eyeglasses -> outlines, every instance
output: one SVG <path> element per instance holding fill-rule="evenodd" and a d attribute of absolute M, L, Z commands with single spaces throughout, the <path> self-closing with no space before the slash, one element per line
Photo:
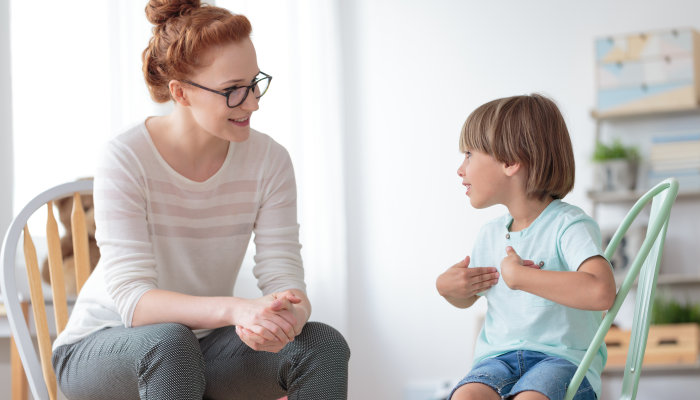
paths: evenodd
<path fill-rule="evenodd" d="M 268 90 L 272 77 L 269 75 L 259 71 L 259 74 L 251 85 L 245 86 L 235 86 L 223 92 L 211 89 L 186 80 L 182 81 L 194 86 L 220 95 L 226 97 L 228 108 L 234 108 L 240 106 L 246 99 L 249 92 L 252 90 L 256 99 L 261 98 Z"/>

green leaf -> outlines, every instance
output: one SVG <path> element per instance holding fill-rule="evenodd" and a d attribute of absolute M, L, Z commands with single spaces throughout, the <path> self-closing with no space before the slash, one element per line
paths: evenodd
<path fill-rule="evenodd" d="M 658 295 L 654 302 L 652 313 L 651 324 L 658 324 L 700 323 L 700 303 L 693 304 L 688 301 L 682 305 L 674 299 L 665 299 Z"/>
<path fill-rule="evenodd" d="M 635 161 L 639 159 L 638 151 L 636 147 L 630 146 L 624 146 L 621 142 L 619 138 L 616 138 L 611 145 L 607 145 L 599 141 L 596 144 L 592 159 L 596 162 L 601 162 L 618 159 L 627 159 L 625 160 Z"/>

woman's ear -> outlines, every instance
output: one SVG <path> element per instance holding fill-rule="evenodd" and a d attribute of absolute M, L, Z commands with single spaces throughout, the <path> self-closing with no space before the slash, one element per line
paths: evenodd
<path fill-rule="evenodd" d="M 505 174 L 509 177 L 515 176 L 517 173 L 521 168 L 521 164 L 516 162 L 517 163 L 503 163 L 503 170 Z"/>
<path fill-rule="evenodd" d="M 183 87 L 181 82 L 177 80 L 171 80 L 169 83 L 169 87 L 171 95 L 174 100 L 180 104 L 184 106 L 191 106 L 187 98 Z"/>

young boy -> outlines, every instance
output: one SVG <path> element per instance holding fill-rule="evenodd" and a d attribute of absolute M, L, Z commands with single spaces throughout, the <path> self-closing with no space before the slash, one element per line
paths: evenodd
<path fill-rule="evenodd" d="M 479 399 L 555 400 L 564 398 L 566 389 L 602 320 L 602 311 L 612 307 L 616 293 L 612 270 L 601 249 L 600 226 L 579 208 L 560 201 L 574 186 L 574 158 L 570 137 L 562 115 L 553 101 L 540 94 L 494 100 L 479 107 L 468 117 L 461 132 L 460 149 L 466 156 L 458 171 L 473 207 L 480 209 L 503 203 L 510 213 L 486 224 L 480 231 L 471 256 L 450 268 L 436 279 L 438 291 L 449 303 L 459 308 L 469 308 L 482 296 L 487 297 L 488 309 L 484 327 L 478 336 L 472 369 L 453 391 L 450 398 L 454 400 Z M 600 375 L 608 354 L 602 345 L 576 395 L 575 400 L 596 399 L 601 388 Z"/>

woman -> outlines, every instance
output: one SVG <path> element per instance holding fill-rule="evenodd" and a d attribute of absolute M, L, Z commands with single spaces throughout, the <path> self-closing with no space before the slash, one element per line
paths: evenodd
<path fill-rule="evenodd" d="M 158 102 L 176 101 L 171 115 L 147 118 L 109 142 L 95 177 L 96 234 L 102 255 L 100 262 L 82 290 L 67 327 L 54 343 L 53 365 L 62 391 L 71 399 L 278 399 L 286 394 L 291 399 L 346 399 L 349 350 L 344 338 L 330 326 L 307 322 L 312 308 L 306 296 L 296 216 L 296 188 L 292 164 L 287 151 L 268 136 L 250 129 L 250 119 L 272 78 L 259 70 L 248 19 L 221 8 L 203 5 L 197 0 L 151 0 L 146 8 L 147 17 L 155 26 L 154 35 L 143 54 L 143 71 L 153 99 Z M 255 236 L 256 250 L 254 273 L 265 296 L 250 300 L 230 296 L 252 232 Z"/>

